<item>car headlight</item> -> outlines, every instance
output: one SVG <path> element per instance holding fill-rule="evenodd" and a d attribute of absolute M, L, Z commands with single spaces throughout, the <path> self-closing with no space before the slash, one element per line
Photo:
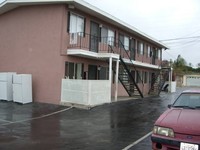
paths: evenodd
<path fill-rule="evenodd" d="M 174 137 L 174 133 L 173 129 L 162 127 L 158 126 L 154 126 L 153 131 L 154 135 L 155 134 L 161 135 L 169 137 Z"/>

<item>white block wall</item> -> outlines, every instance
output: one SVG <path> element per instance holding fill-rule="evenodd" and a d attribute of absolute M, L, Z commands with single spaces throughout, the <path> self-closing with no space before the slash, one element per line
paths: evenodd
<path fill-rule="evenodd" d="M 109 80 L 82 80 L 66 79 L 62 79 L 61 101 L 62 102 L 72 103 L 76 104 L 80 104 L 84 105 L 89 106 L 99 105 L 105 103 L 110 103 L 111 101 L 111 86 Z"/>

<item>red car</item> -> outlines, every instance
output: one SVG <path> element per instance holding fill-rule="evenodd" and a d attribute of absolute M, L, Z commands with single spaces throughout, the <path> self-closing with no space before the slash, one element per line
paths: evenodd
<path fill-rule="evenodd" d="M 152 149 L 155 150 L 200 150 L 200 90 L 194 91 L 189 90 L 191 91 L 185 91 L 180 94 L 180 95 L 173 104 L 168 106 L 169 109 L 162 114 L 157 120 L 154 125 L 154 127 L 153 132 L 151 137 L 152 145 Z"/>

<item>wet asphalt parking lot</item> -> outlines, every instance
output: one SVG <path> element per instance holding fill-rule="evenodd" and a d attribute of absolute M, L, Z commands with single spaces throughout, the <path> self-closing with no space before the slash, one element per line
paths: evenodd
<path fill-rule="evenodd" d="M 151 146 L 150 133 L 152 130 L 154 122 L 164 110 L 166 110 L 168 104 L 172 103 L 181 91 L 189 88 L 178 88 L 176 93 L 161 93 L 161 95 L 157 97 L 147 97 L 149 98 L 122 101 L 95 107 L 89 110 L 81 109 L 70 107 L 55 105 L 36 103 L 27 104 L 23 105 L 11 102 L 0 101 L 0 149 L 5 150 L 11 150 L 9 149 L 19 150 L 93 150 L 150 150 Z"/>

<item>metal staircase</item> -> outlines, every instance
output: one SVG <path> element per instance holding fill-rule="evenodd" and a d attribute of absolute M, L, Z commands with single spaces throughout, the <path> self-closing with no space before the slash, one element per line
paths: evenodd
<path fill-rule="evenodd" d="M 129 95 L 130 97 L 135 96 L 140 96 L 142 98 L 144 97 L 143 94 L 137 84 L 135 80 L 130 71 L 130 70 L 123 60 L 121 56 L 120 55 L 119 71 L 118 80 L 119 78 L 119 80 L 122 84 L 125 89 Z"/>
<path fill-rule="evenodd" d="M 152 79 L 151 83 L 151 87 L 149 91 L 149 95 L 159 95 L 162 90 L 164 85 L 165 85 L 165 83 L 168 78 L 168 74 L 169 72 L 167 68 L 163 68 L 155 75 L 154 76 Z"/>
<path fill-rule="evenodd" d="M 135 67 L 134 68 L 134 64 L 131 64 L 131 69 L 130 69 L 130 68 L 124 61 L 122 57 L 122 52 L 124 57 L 125 54 L 126 56 L 130 61 L 131 62 L 132 62 L 130 57 L 128 53 L 127 54 L 127 50 L 125 50 L 124 45 L 122 49 L 123 51 L 120 50 L 120 56 L 119 71 L 118 78 L 121 83 L 127 92 L 130 97 L 137 96 L 138 98 L 138 96 L 142 98 L 144 97 L 142 92 L 138 86 L 135 80 L 135 79 L 131 73 L 130 70 L 133 69 L 134 69 L 137 74 L 138 78 L 139 79 L 141 80 L 140 76 L 137 71 Z M 114 49 L 109 45 L 110 48 L 113 53 L 115 53 Z M 113 69 L 115 73 L 117 72 Z M 119 44 L 123 45 L 122 43 Z M 142 80 L 141 83 L 143 84 Z"/>

